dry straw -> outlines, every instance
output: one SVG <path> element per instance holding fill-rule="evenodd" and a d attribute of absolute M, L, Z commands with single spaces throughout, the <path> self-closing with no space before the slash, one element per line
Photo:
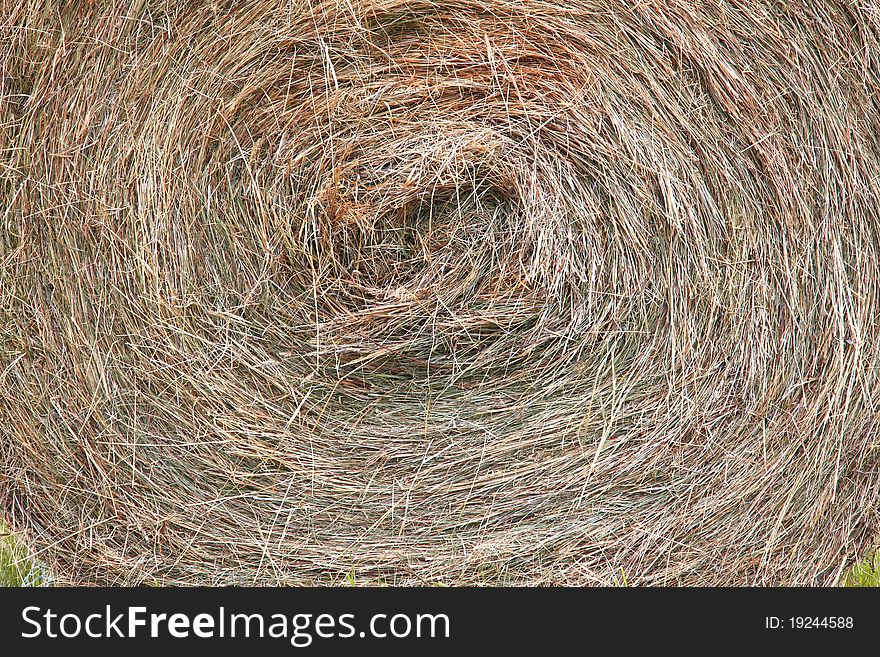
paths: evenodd
<path fill-rule="evenodd" d="M 699 584 L 831 584 L 878 530 L 878 426 L 880 343 L 880 11 L 874 0 L 579 0 L 556 4 L 539 0 L 379 0 L 325 1 L 0 0 L 0 513 L 61 583 L 329 583 L 354 570 L 358 583 L 418 583 Z"/>

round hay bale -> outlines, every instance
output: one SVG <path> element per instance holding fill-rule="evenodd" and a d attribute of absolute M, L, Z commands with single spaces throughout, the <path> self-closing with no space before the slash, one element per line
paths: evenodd
<path fill-rule="evenodd" d="M 354 569 L 358 583 L 608 584 L 623 576 L 631 584 L 829 584 L 877 533 L 880 337 L 880 11 L 869 1 L 577 0 L 557 6 L 538 0 L 359 0 L 0 2 L 0 423 L 0 512 L 62 583 L 293 584 L 337 582 Z"/>

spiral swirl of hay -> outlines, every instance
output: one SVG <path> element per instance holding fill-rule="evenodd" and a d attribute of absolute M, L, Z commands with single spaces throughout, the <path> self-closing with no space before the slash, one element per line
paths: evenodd
<path fill-rule="evenodd" d="M 869 1 L 578 0 L 557 5 L 540 0 L 372 0 L 0 2 L 0 197 L 3 201 L 0 260 L 0 511 L 62 582 L 328 583 L 353 570 L 362 583 L 594 583 L 678 584 L 830 583 L 877 534 L 880 336 L 880 9 Z"/>

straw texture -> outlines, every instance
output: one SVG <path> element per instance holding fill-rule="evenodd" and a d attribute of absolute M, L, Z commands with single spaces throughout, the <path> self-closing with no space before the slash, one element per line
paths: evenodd
<path fill-rule="evenodd" d="M 389 0 L 217 2 L 0 0 L 0 512 L 61 583 L 332 584 L 354 570 L 358 583 L 425 584 L 761 584 L 831 584 L 878 530 L 878 424 L 880 344 L 880 10 L 875 2 L 834 0 L 506 1 Z"/>

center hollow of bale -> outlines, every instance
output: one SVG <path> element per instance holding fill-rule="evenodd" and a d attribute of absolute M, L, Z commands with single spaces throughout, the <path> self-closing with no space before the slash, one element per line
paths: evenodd
<path fill-rule="evenodd" d="M 434 190 L 404 205 L 399 211 L 394 221 L 405 244 L 415 250 L 427 248 L 429 253 L 446 247 L 457 238 L 463 237 L 475 229 L 486 225 L 509 211 L 509 204 L 499 191 L 491 187 L 480 188 L 476 187 Z"/>
<path fill-rule="evenodd" d="M 499 190 L 487 184 L 437 187 L 409 196 L 396 207 L 381 211 L 382 199 L 370 204 L 355 204 L 328 217 L 330 226 L 329 241 L 337 263 L 347 269 L 351 276 L 375 287 L 394 287 L 440 283 L 437 278 L 454 272 L 472 260 L 475 253 L 492 247 L 486 239 L 487 234 L 503 229 L 511 210 L 510 200 Z"/>

